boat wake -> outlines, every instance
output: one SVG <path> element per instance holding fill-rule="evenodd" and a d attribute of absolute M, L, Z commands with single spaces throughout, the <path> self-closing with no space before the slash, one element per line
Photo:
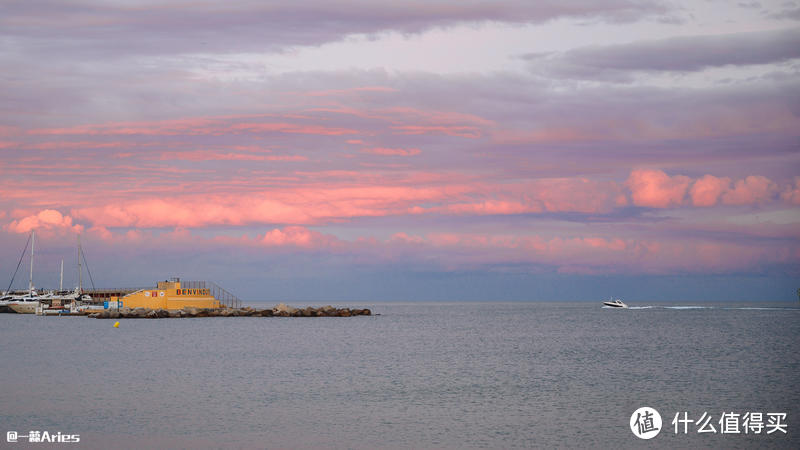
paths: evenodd
<path fill-rule="evenodd" d="M 714 307 L 704 306 L 664 306 L 663 309 L 684 310 L 705 309 L 714 309 Z"/>
<path fill-rule="evenodd" d="M 771 311 L 800 311 L 800 308 L 794 307 L 738 307 L 716 306 L 687 305 L 675 306 L 652 305 L 648 305 L 644 306 L 630 306 L 624 309 L 635 310 L 656 309 L 679 310 L 748 310 Z M 609 309 L 622 309 L 620 308 L 615 308 L 607 306 L 603 306 L 602 308 Z"/>

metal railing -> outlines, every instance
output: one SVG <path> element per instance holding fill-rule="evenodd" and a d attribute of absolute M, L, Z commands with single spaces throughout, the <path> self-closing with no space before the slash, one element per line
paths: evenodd
<path fill-rule="evenodd" d="M 211 295 L 223 305 L 234 308 L 240 308 L 242 305 L 242 301 L 236 296 L 215 283 L 210 281 L 196 281 L 180 280 L 181 288 L 194 289 L 209 289 Z"/>
<path fill-rule="evenodd" d="M 103 288 L 85 289 L 84 288 L 82 292 L 86 294 L 101 293 L 111 292 L 116 293 L 124 293 L 126 294 L 145 289 L 153 289 L 149 287 L 126 287 L 124 288 Z"/>

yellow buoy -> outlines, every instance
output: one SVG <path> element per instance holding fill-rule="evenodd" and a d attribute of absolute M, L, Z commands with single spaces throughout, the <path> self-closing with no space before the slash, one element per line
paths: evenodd
<path fill-rule="evenodd" d="M 119 326 L 119 322 L 117 322 L 119 321 L 115 322 L 113 326 L 114 328 L 118 328 Z"/>

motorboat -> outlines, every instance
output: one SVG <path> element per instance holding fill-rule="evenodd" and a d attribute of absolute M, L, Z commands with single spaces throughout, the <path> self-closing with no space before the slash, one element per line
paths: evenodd
<path fill-rule="evenodd" d="M 611 299 L 608 301 L 604 301 L 602 305 L 607 306 L 613 308 L 628 308 L 628 305 L 627 305 L 620 300 L 622 299 Z"/>

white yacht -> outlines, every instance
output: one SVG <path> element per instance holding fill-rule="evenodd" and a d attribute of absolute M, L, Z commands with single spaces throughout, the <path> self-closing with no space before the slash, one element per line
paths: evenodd
<path fill-rule="evenodd" d="M 13 312 L 8 306 L 8 305 L 14 297 L 15 296 L 8 293 L 5 294 L 1 296 L 0 297 L 0 313 L 13 313 Z"/>
<path fill-rule="evenodd" d="M 604 301 L 602 305 L 607 306 L 613 308 L 628 308 L 628 306 L 619 299 L 611 299 L 608 301 Z"/>
<path fill-rule="evenodd" d="M 42 300 L 49 298 L 49 294 L 39 295 L 35 290 L 31 290 L 27 293 L 19 296 L 15 296 L 7 302 L 7 307 L 13 312 L 20 314 L 31 314 L 35 313 L 36 308 L 40 305 Z"/>

